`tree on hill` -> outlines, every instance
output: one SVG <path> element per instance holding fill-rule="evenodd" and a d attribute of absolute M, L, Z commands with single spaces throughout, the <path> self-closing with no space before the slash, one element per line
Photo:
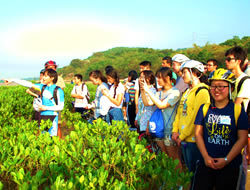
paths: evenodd
<path fill-rule="evenodd" d="M 84 79 L 87 80 L 89 72 L 97 69 L 103 71 L 106 66 L 109 65 L 113 66 L 118 72 L 120 74 L 120 78 L 125 78 L 130 70 L 137 70 L 139 73 L 139 63 L 145 60 L 151 61 L 152 65 L 152 69 L 154 72 L 161 67 L 161 61 L 164 56 L 173 56 L 178 53 L 182 53 L 186 55 L 191 59 L 194 59 L 205 63 L 208 59 L 213 58 L 217 59 L 219 62 L 219 67 L 225 67 L 224 60 L 225 59 L 224 55 L 226 50 L 236 45 L 241 46 L 247 50 L 248 54 L 250 54 L 250 36 L 245 36 L 240 39 L 238 36 L 234 36 L 233 38 L 219 44 L 210 44 L 208 43 L 203 46 L 199 46 L 194 43 L 192 48 L 186 48 L 174 50 L 170 49 L 163 49 L 163 50 L 148 48 L 140 48 L 118 47 L 110 49 L 106 51 L 100 52 L 96 52 L 91 56 L 84 60 L 78 59 L 73 59 L 69 65 L 58 70 L 59 74 L 63 74 L 63 77 L 67 78 L 71 77 L 70 73 L 77 73 L 82 74 Z"/>

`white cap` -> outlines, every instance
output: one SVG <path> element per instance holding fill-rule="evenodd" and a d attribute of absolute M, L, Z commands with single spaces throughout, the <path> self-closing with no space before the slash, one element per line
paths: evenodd
<path fill-rule="evenodd" d="M 172 61 L 173 61 L 177 62 L 182 63 L 186 61 L 190 60 L 188 57 L 183 54 L 177 54 L 172 57 Z"/>
<path fill-rule="evenodd" d="M 180 68 L 180 70 L 183 70 L 185 68 L 190 68 L 188 69 L 196 68 L 198 71 L 203 72 L 204 72 L 204 66 L 201 62 L 194 60 L 187 60 L 189 61 L 185 61 L 184 64 L 183 62 Z"/>

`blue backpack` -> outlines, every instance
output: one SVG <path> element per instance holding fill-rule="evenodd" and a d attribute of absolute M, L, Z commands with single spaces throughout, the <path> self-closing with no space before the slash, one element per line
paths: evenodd
<path fill-rule="evenodd" d="M 164 121 L 162 113 L 162 110 L 157 108 L 153 113 L 149 121 L 149 130 L 152 136 L 153 137 L 160 138 L 164 138 Z"/>

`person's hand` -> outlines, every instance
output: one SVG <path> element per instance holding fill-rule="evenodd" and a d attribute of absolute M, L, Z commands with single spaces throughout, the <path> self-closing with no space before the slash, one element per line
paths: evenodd
<path fill-rule="evenodd" d="M 93 103 L 91 104 L 87 104 L 86 109 L 90 109 L 94 108 L 94 104 Z"/>
<path fill-rule="evenodd" d="M 144 90 L 143 85 L 144 79 L 145 81 L 144 77 L 140 77 L 139 79 L 139 83 L 140 91 L 143 91 Z"/>
<path fill-rule="evenodd" d="M 108 96 L 108 89 L 104 88 L 102 88 L 101 91 L 104 96 Z"/>
<path fill-rule="evenodd" d="M 40 107 L 39 105 L 39 110 L 42 111 L 48 110 L 47 109 L 47 107 L 43 105 L 41 105 Z"/>
<path fill-rule="evenodd" d="M 178 136 L 176 142 L 178 146 L 181 146 L 181 143 L 182 141 Z"/>
<path fill-rule="evenodd" d="M 4 80 L 4 84 L 7 85 L 11 83 L 9 80 Z"/>
<path fill-rule="evenodd" d="M 215 164 L 214 162 L 215 169 L 221 169 L 225 167 L 227 163 L 224 158 L 215 158 L 214 160 Z"/>
<path fill-rule="evenodd" d="M 205 165 L 208 167 L 213 168 L 211 169 L 216 169 L 215 165 L 215 161 L 212 157 L 208 156 L 209 157 L 204 158 Z"/>
<path fill-rule="evenodd" d="M 179 136 L 179 133 L 175 132 L 173 132 L 172 135 L 172 141 L 173 139 L 176 143 Z"/>
<path fill-rule="evenodd" d="M 143 88 L 145 92 L 149 92 L 150 89 L 149 88 L 145 80 L 146 79 L 144 79 L 141 84 L 142 84 L 142 88 Z"/>

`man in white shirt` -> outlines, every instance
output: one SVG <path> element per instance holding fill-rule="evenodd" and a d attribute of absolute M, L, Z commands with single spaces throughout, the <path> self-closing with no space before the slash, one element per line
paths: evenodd
<path fill-rule="evenodd" d="M 74 107 L 76 112 L 78 112 L 82 114 L 87 111 L 86 106 L 87 108 L 89 97 L 89 95 L 87 86 L 82 80 L 82 75 L 78 74 L 75 75 L 73 80 L 76 85 L 74 86 L 72 91 L 71 93 L 71 97 L 75 98 Z"/>
<path fill-rule="evenodd" d="M 250 87 L 250 77 L 242 71 L 242 68 L 246 65 L 244 65 L 247 58 L 247 53 L 241 47 L 237 46 L 226 51 L 225 55 L 226 57 L 225 61 L 227 69 L 234 73 L 236 78 L 236 81 L 234 90 L 232 94 L 232 98 L 235 103 L 243 105 L 246 112 L 247 112 L 247 108 L 249 105 L 250 95 L 249 91 Z M 248 146 L 244 151 L 243 158 L 243 168 L 240 180 L 240 189 L 245 189 L 247 173 L 247 161 L 250 162 L 250 152 L 247 153 L 246 149 L 250 150 Z M 249 120 L 249 113 L 247 113 L 248 115 L 248 122 Z M 250 137 L 248 133 L 248 142 Z"/>

